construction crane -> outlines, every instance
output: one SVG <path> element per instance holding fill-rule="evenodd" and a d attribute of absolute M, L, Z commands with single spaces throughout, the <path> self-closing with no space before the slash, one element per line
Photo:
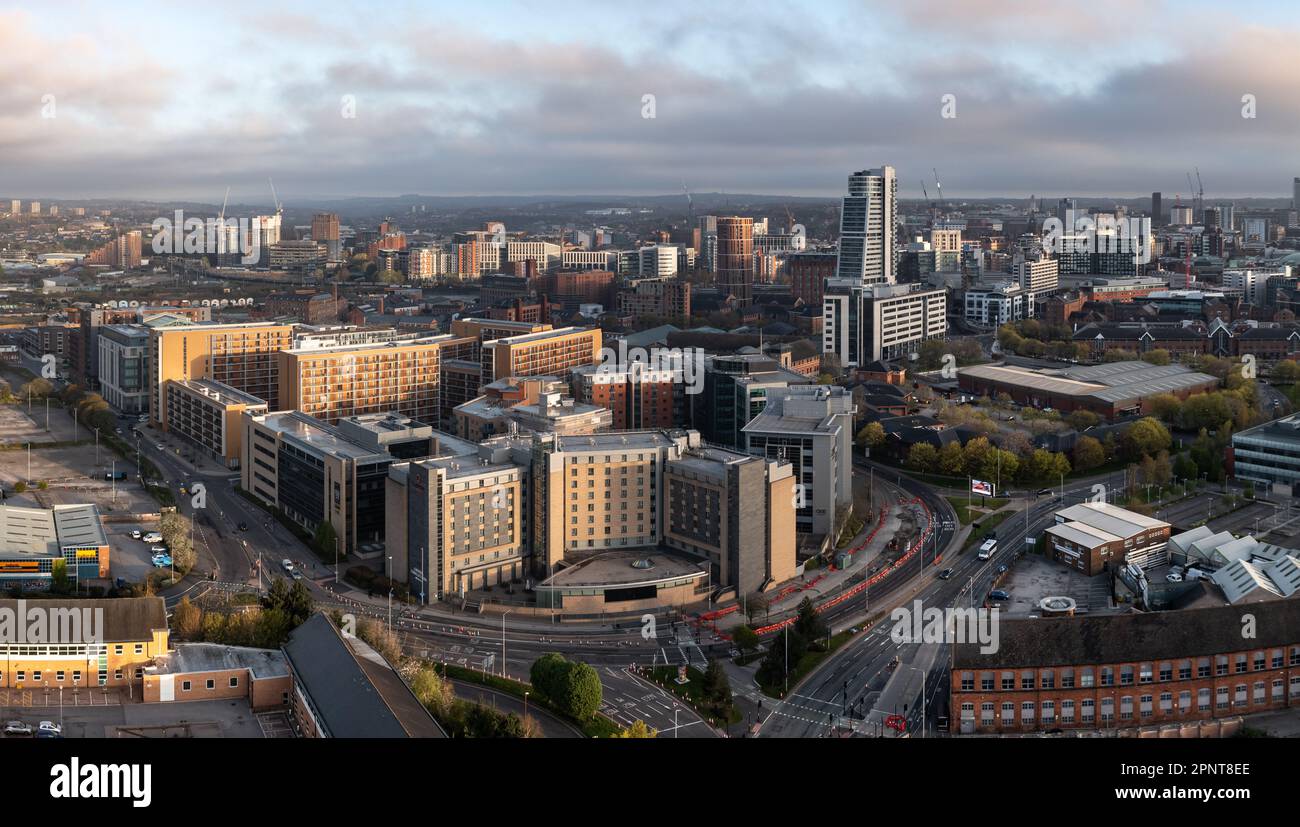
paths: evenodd
<path fill-rule="evenodd" d="M 273 201 L 277 216 L 281 216 L 283 211 L 282 205 L 278 198 L 272 179 L 268 176 L 268 182 L 269 182 L 273 197 Z"/>
<path fill-rule="evenodd" d="M 225 225 L 225 217 L 230 189 L 228 185 L 223 202 L 217 221 L 217 228 L 218 237 L 216 240 L 216 251 L 218 255 L 228 252 L 226 242 L 228 235 Z M 220 263 L 219 257 L 217 262 Z"/>
<path fill-rule="evenodd" d="M 693 226 L 694 222 L 693 213 L 693 203 L 690 192 L 684 180 L 682 183 L 682 188 L 686 198 L 687 206 L 687 220 L 688 230 Z"/>
<path fill-rule="evenodd" d="M 1201 214 L 1203 221 L 1204 219 L 1204 192 L 1200 174 L 1199 171 L 1199 167 L 1195 167 L 1197 183 L 1196 199 L 1197 201 L 1197 208 Z"/>
<path fill-rule="evenodd" d="M 1190 196 L 1193 202 L 1192 206 L 1193 208 L 1193 223 L 1198 220 L 1198 216 L 1196 216 L 1197 201 L 1196 196 L 1196 188 L 1193 184 L 1191 174 L 1189 171 L 1187 174 L 1187 180 L 1189 187 Z"/>
<path fill-rule="evenodd" d="M 787 232 L 793 234 L 795 225 L 795 219 L 788 205 L 789 204 L 782 204 L 786 214 L 788 223 L 787 226 Z"/>
<path fill-rule="evenodd" d="M 940 208 L 944 206 L 941 183 L 936 168 L 932 168 L 936 180 L 937 196 L 937 201 Z"/>

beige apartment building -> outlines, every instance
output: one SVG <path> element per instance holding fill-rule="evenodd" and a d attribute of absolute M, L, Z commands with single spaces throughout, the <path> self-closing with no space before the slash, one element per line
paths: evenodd
<path fill-rule="evenodd" d="M 599 363 L 602 344 L 602 331 L 598 328 L 583 328 L 569 327 L 485 341 L 482 346 L 483 384 L 499 379 L 510 377 L 550 376 L 565 377 L 571 368 Z"/>
<path fill-rule="evenodd" d="M 181 435 L 229 468 L 239 468 L 242 448 L 242 435 L 241 418 L 244 413 L 263 414 L 268 410 L 266 402 L 223 383 L 204 379 L 189 380 L 168 380 L 165 389 L 165 410 L 170 432 Z"/>
<path fill-rule="evenodd" d="M 282 408 L 300 411 L 330 424 L 351 416 L 381 412 L 396 411 L 426 423 L 440 423 L 440 394 L 441 362 L 445 355 L 460 355 L 470 340 L 449 333 L 410 340 L 327 347 L 297 347 L 284 350 L 278 357 L 283 386 Z"/>
<path fill-rule="evenodd" d="M 410 594 L 425 603 L 450 595 L 462 595 L 468 590 L 500 585 L 526 576 L 524 468 L 510 462 L 486 462 L 476 456 L 461 456 L 394 464 L 389 469 L 386 498 L 388 547 L 392 550 L 396 579 L 407 581 Z"/>
<path fill-rule="evenodd" d="M 220 382 L 265 401 L 273 411 L 281 405 L 279 372 L 277 368 L 277 352 L 291 346 L 294 324 L 245 323 L 241 324 L 218 324 L 152 328 L 150 332 L 148 362 L 149 384 L 149 413 L 152 424 L 168 429 L 165 390 L 170 380 L 210 379 Z"/>

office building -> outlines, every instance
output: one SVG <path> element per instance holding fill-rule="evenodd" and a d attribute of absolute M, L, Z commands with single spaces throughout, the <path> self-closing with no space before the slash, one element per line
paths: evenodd
<path fill-rule="evenodd" d="M 894 167 L 884 166 L 879 168 L 855 172 L 848 178 L 848 193 L 842 201 L 839 248 L 836 276 L 859 285 L 890 284 L 896 282 L 897 254 L 895 243 L 896 224 L 898 220 L 896 203 L 897 185 Z"/>
<path fill-rule="evenodd" d="M 736 449 L 745 447 L 743 428 L 764 409 L 770 396 L 790 386 L 810 384 L 813 380 L 794 370 L 782 367 L 776 359 L 762 354 L 739 354 L 728 356 L 706 357 L 702 390 L 687 396 L 691 425 L 711 444 Z"/>
<path fill-rule="evenodd" d="M 327 245 L 311 240 L 280 240 L 269 246 L 269 267 L 275 270 L 310 270 L 327 260 Z"/>
<path fill-rule="evenodd" d="M 689 322 L 691 314 L 691 283 L 664 278 L 642 278 L 629 281 L 628 286 L 618 292 L 618 312 L 620 316 L 633 316 L 639 318 L 658 318 L 679 323 Z"/>
<path fill-rule="evenodd" d="M 813 252 L 791 253 L 786 258 L 784 273 L 791 285 L 793 297 L 808 306 L 821 307 L 824 293 L 824 284 L 826 279 L 835 275 L 838 257 L 835 252 Z"/>
<path fill-rule="evenodd" d="M 789 387 L 769 394 L 766 407 L 743 428 L 746 452 L 791 465 L 796 497 L 796 524 L 798 532 L 829 537 L 832 542 L 837 520 L 852 511 L 853 497 L 851 488 L 853 419 L 856 412 L 851 393 L 839 386 L 810 385 Z"/>
<path fill-rule="evenodd" d="M 1249 481 L 1265 486 L 1281 486 L 1284 490 L 1299 491 L 1300 477 L 1300 414 L 1293 414 L 1233 434 L 1227 465 L 1229 475 L 1241 481 Z"/>
<path fill-rule="evenodd" d="M 148 411 L 148 374 L 149 330 L 141 325 L 111 324 L 95 328 L 98 332 L 94 339 L 98 348 L 96 377 L 100 395 L 111 406 L 122 413 L 137 414 Z"/>
<path fill-rule="evenodd" d="M 1152 225 L 1156 227 L 1161 227 L 1165 225 L 1162 204 L 1162 194 L 1159 192 L 1153 192 L 1151 198 L 1151 212 L 1150 214 Z"/>
<path fill-rule="evenodd" d="M 754 275 L 753 219 L 746 217 L 717 217 L 715 283 L 723 297 L 733 296 L 742 308 L 752 302 L 752 289 Z"/>
<path fill-rule="evenodd" d="M 895 285 L 880 283 L 864 286 L 853 280 L 837 277 L 827 282 L 823 305 L 823 353 L 836 355 L 844 367 L 854 367 L 877 361 L 904 358 L 918 352 L 922 343 L 931 339 L 943 339 L 946 334 L 946 289 L 924 289 L 918 285 Z"/>
<path fill-rule="evenodd" d="M 582 304 L 599 304 L 605 306 L 612 306 L 612 294 L 614 287 L 614 273 L 606 270 L 559 270 L 542 275 L 536 279 L 536 292 L 558 306 L 569 312 L 577 310 Z"/>

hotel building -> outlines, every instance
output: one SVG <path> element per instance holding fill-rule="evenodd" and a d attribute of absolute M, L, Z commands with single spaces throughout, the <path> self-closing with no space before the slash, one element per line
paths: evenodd
<path fill-rule="evenodd" d="M 280 375 L 277 365 L 277 354 L 291 345 L 294 326 L 289 324 L 248 323 L 223 325 L 192 325 L 151 328 L 149 344 L 149 413 L 152 424 L 168 430 L 164 395 L 167 381 L 174 380 L 212 379 L 264 400 L 272 410 L 281 406 Z"/>

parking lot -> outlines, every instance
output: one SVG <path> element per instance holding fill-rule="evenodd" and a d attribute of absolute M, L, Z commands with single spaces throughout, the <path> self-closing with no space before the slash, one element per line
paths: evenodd
<path fill-rule="evenodd" d="M 1009 570 L 999 587 L 1008 593 L 1011 599 L 997 604 L 1008 617 L 1023 617 L 1040 614 L 1039 601 L 1048 596 L 1068 596 L 1076 601 L 1078 613 L 1097 613 L 1111 611 L 1109 595 L 1109 578 L 1105 576 L 1089 577 L 1038 555 L 1031 554 L 1023 557 Z"/>

